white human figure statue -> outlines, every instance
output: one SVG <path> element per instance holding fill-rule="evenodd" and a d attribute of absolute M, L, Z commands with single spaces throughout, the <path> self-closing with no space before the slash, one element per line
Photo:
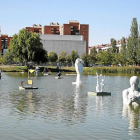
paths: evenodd
<path fill-rule="evenodd" d="M 122 94 L 123 98 L 123 104 L 132 105 L 140 105 L 140 88 L 138 87 L 139 83 L 139 78 L 136 76 L 132 76 L 130 79 L 130 85 L 131 87 L 127 89 L 124 90 Z"/>
<path fill-rule="evenodd" d="M 100 84 L 101 84 L 101 92 L 103 92 L 104 85 L 105 77 L 104 75 L 104 80 L 103 78 Z"/>
<path fill-rule="evenodd" d="M 96 92 L 99 92 L 99 76 L 97 72 L 96 71 L 96 76 L 98 77 L 93 77 L 97 79 L 97 80 Z M 102 76 L 102 74 L 99 75 Z"/>
<path fill-rule="evenodd" d="M 84 61 L 82 59 L 78 58 L 77 58 L 75 62 L 75 67 L 77 74 L 76 82 L 73 82 L 73 84 L 81 84 L 82 83 L 82 79 L 83 67 Z"/>

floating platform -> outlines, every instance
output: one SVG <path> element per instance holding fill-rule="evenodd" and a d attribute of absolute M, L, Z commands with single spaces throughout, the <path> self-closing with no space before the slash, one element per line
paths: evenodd
<path fill-rule="evenodd" d="M 52 74 L 50 73 L 44 73 L 43 75 L 45 76 L 50 75 Z"/>
<path fill-rule="evenodd" d="M 88 92 L 88 95 L 101 96 L 111 95 L 111 93 L 109 92 Z"/>
<path fill-rule="evenodd" d="M 21 87 L 23 86 L 19 86 L 19 89 L 38 89 L 38 87 L 25 86 Z"/>
<path fill-rule="evenodd" d="M 78 75 L 76 74 L 65 74 L 68 75 Z"/>
<path fill-rule="evenodd" d="M 64 77 L 55 77 L 55 79 L 62 79 Z"/>

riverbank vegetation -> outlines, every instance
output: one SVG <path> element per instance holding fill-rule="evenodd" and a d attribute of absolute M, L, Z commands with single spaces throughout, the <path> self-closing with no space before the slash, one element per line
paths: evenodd
<path fill-rule="evenodd" d="M 83 73 L 86 74 L 95 74 L 96 72 L 104 74 L 107 73 L 111 73 L 118 74 L 116 73 L 122 74 L 120 73 L 125 74 L 140 74 L 140 67 L 134 67 L 136 66 L 128 67 L 118 67 L 114 66 L 116 67 L 84 67 L 83 69 Z M 16 66 L 6 65 L 8 66 L 3 65 L 1 67 L 0 65 L 0 70 L 3 72 L 26 72 L 28 71 L 28 67 L 24 66 Z M 61 70 L 59 67 L 59 69 L 55 66 L 39 66 L 41 71 L 41 73 L 44 69 L 44 67 L 48 69 L 52 72 L 59 72 L 57 71 L 66 72 L 72 72 L 76 73 L 75 68 L 76 67 L 61 67 Z M 32 68 L 35 69 L 35 67 Z"/>

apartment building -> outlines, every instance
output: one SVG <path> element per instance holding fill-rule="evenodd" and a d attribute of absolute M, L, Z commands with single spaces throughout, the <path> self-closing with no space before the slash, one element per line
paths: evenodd
<path fill-rule="evenodd" d="M 88 49 L 89 35 L 89 25 L 87 24 L 81 24 L 76 20 L 70 20 L 68 24 L 62 24 L 60 27 L 60 35 L 82 35 L 83 36 L 85 41 L 86 41 L 86 52 L 88 55 Z"/>
<path fill-rule="evenodd" d="M 45 25 L 45 26 L 41 28 L 41 25 L 40 28 L 34 27 L 27 27 L 25 28 L 29 31 L 28 32 L 32 31 L 32 32 L 36 33 L 36 32 L 42 34 L 41 36 L 42 42 L 44 42 L 43 39 L 48 40 L 50 37 L 48 35 L 60 35 L 61 41 L 60 39 L 61 43 L 63 39 L 63 37 L 65 41 L 63 41 L 63 43 L 66 42 L 64 43 L 66 44 L 59 43 L 64 46 L 62 48 L 64 48 L 64 47 L 69 50 L 70 45 L 66 45 L 67 44 L 68 44 L 65 39 L 66 38 L 68 39 L 68 42 L 73 41 L 70 39 L 69 40 L 70 36 L 72 36 L 71 38 L 73 38 L 77 36 L 80 36 L 80 39 L 82 35 L 83 37 L 82 41 L 85 41 L 84 43 L 81 43 L 85 45 L 85 43 L 86 41 L 86 45 L 85 47 L 87 48 L 83 49 L 88 55 L 88 50 L 89 34 L 89 25 L 87 24 L 81 24 L 76 20 L 70 20 L 69 23 L 60 25 L 59 25 L 58 21 L 57 23 L 52 22 L 48 25 Z M 54 40 L 51 39 L 51 41 L 55 41 L 57 40 L 58 42 L 58 36 L 56 37 L 56 36 L 54 37 L 53 38 Z M 78 42 L 75 42 L 75 48 L 76 48 L 76 46 L 79 46 Z M 50 48 L 50 46 L 45 46 L 44 47 L 48 52 L 47 47 Z M 51 47 L 55 48 L 52 45 L 51 46 Z M 67 37 L 64 36 L 68 35 L 68 37 Z M 48 44 L 52 44 L 54 43 L 50 43 Z M 83 47 L 82 45 L 81 50 Z M 73 49 L 75 50 L 78 51 L 76 50 L 78 49 Z M 55 37 L 57 38 L 55 40 Z M 74 46 L 71 47 L 74 48 Z M 45 45 L 46 43 L 43 44 Z M 38 32 L 37 31 L 38 28 Z M 44 34 L 44 38 L 43 36 Z M 74 41 L 76 40 L 72 40 Z M 61 48 L 61 46 L 59 47 Z M 56 50 L 58 50 L 57 48 Z M 45 36 L 46 35 L 48 36 Z M 77 45 L 76 44 L 77 43 Z"/>
<path fill-rule="evenodd" d="M 59 35 L 60 34 L 59 27 L 59 23 L 55 23 L 51 22 L 50 25 L 46 25 L 42 28 L 43 30 L 42 29 L 42 34 L 48 34 Z"/>
<path fill-rule="evenodd" d="M 29 32 L 37 33 L 42 34 L 42 25 L 40 24 L 33 24 L 33 27 L 26 27 L 25 29 Z"/>
<path fill-rule="evenodd" d="M 8 35 L 6 34 L 0 34 L 0 49 L 1 55 L 4 55 L 7 50 L 8 47 L 11 39 L 12 39 L 12 37 L 8 37 Z"/>

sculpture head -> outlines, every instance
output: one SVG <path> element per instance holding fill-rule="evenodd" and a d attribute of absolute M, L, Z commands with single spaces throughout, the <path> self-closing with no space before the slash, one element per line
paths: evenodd
<path fill-rule="evenodd" d="M 77 58 L 75 62 L 75 68 L 77 73 L 82 73 L 83 71 L 83 67 L 84 61 L 82 59 L 78 58 Z"/>
<path fill-rule="evenodd" d="M 132 76 L 130 79 L 130 85 L 132 89 L 133 90 L 137 90 L 138 88 L 139 82 L 139 78 L 136 76 Z"/>

